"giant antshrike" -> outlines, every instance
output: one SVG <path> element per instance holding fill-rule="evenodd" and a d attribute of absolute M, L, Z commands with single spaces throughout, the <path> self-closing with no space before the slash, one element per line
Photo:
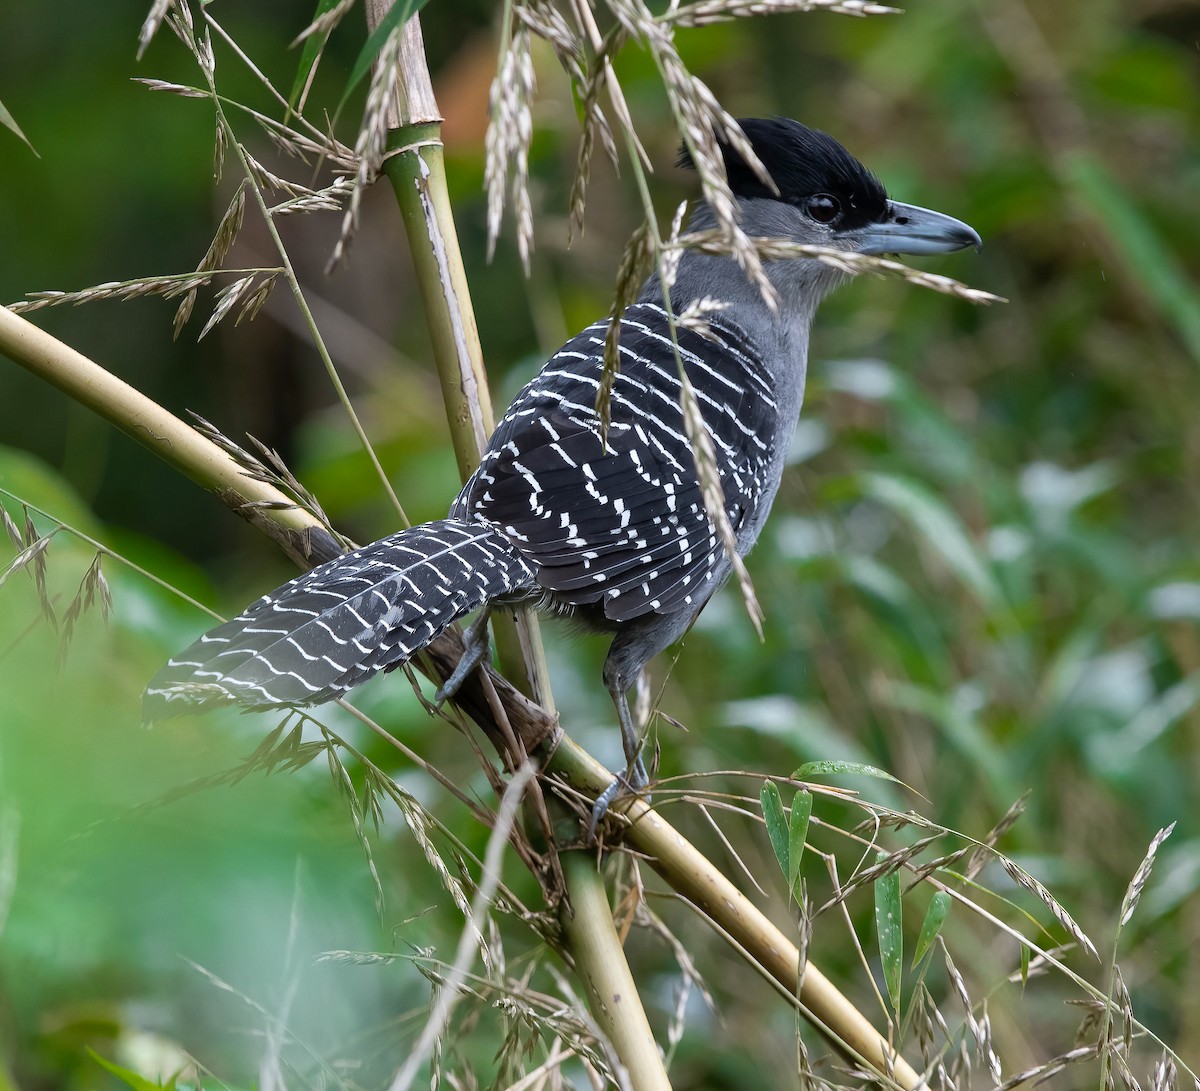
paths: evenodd
<path fill-rule="evenodd" d="M 608 319 L 596 322 L 559 349 L 516 398 L 494 432 L 480 465 L 452 504 L 447 518 L 396 533 L 323 565 L 260 598 L 234 619 L 208 632 L 160 670 L 145 692 L 146 718 L 157 718 L 198 705 L 233 702 L 252 708 L 313 705 L 338 696 L 376 674 L 399 667 L 459 618 L 481 611 L 467 631 L 467 654 L 439 696 L 447 696 L 487 652 L 487 613 L 496 608 L 527 602 L 614 634 L 603 672 L 621 726 L 631 788 L 646 786 L 627 694 L 650 659 L 680 637 L 732 571 L 732 563 L 705 507 L 700 477 L 681 406 L 680 364 L 687 374 L 715 453 L 725 509 L 741 555 L 752 549 L 775 497 L 805 387 L 810 325 L 821 301 L 846 274 L 812 257 L 790 257 L 765 264 L 779 304 L 772 307 L 732 256 L 686 251 L 668 293 L 675 316 L 700 300 L 719 300 L 725 307 L 708 315 L 705 332 L 669 321 L 661 282 L 653 275 L 620 319 L 619 370 L 612 387 L 606 436 L 597 409 Z M 889 199 L 882 184 L 835 140 L 792 120 L 747 119 L 740 124 L 773 186 L 727 144 L 721 148 L 744 232 L 862 254 L 933 254 L 979 244 L 978 234 L 957 219 Z M 695 231 L 716 225 L 713 211 L 701 201 L 688 226 Z M 596 806 L 598 816 L 613 796 L 615 785 Z"/>

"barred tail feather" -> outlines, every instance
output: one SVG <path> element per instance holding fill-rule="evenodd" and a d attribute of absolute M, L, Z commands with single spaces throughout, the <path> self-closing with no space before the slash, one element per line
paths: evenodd
<path fill-rule="evenodd" d="M 251 708 L 315 705 L 338 696 L 374 675 L 402 665 L 459 618 L 494 599 L 535 590 L 535 572 L 497 529 L 480 521 L 447 518 L 403 531 L 322 565 L 262 597 L 234 619 L 210 631 L 169 662 L 149 683 L 142 700 L 145 720 L 159 719 L 203 705 L 235 703 Z"/>

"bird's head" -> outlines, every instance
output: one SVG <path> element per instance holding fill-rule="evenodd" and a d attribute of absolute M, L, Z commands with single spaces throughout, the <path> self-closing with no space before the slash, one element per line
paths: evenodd
<path fill-rule="evenodd" d="M 980 244 L 980 236 L 968 225 L 943 213 L 891 200 L 880 181 L 834 138 L 786 118 L 739 119 L 741 128 L 776 187 L 771 189 L 730 145 L 721 144 L 729 185 L 741 208 L 743 228 L 751 235 L 782 237 L 798 243 L 825 246 L 874 256 L 889 253 L 919 255 L 949 252 Z M 691 156 L 685 150 L 680 157 L 681 165 L 692 166 Z"/>

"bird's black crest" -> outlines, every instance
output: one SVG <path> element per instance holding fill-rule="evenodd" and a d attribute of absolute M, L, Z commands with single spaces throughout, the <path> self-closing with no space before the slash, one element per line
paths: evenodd
<path fill-rule="evenodd" d="M 774 199 L 796 204 L 815 194 L 827 193 L 837 198 L 847 212 L 839 227 L 850 228 L 876 220 L 884 214 L 888 200 L 886 190 L 876 177 L 834 138 L 788 118 L 739 118 L 739 124 L 780 192 L 774 193 L 735 150 L 724 142 L 720 145 L 731 190 L 737 197 Z M 678 165 L 694 169 L 691 153 L 684 146 L 679 153 Z"/>

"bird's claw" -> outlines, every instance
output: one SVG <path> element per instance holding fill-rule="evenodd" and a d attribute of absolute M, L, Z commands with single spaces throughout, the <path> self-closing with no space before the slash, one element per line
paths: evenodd
<path fill-rule="evenodd" d="M 587 844 L 595 844 L 598 827 L 614 801 L 627 795 L 632 796 L 642 795 L 649 784 L 649 777 L 640 753 L 628 768 L 621 774 L 615 777 L 595 801 L 589 820 L 585 839 Z"/>

